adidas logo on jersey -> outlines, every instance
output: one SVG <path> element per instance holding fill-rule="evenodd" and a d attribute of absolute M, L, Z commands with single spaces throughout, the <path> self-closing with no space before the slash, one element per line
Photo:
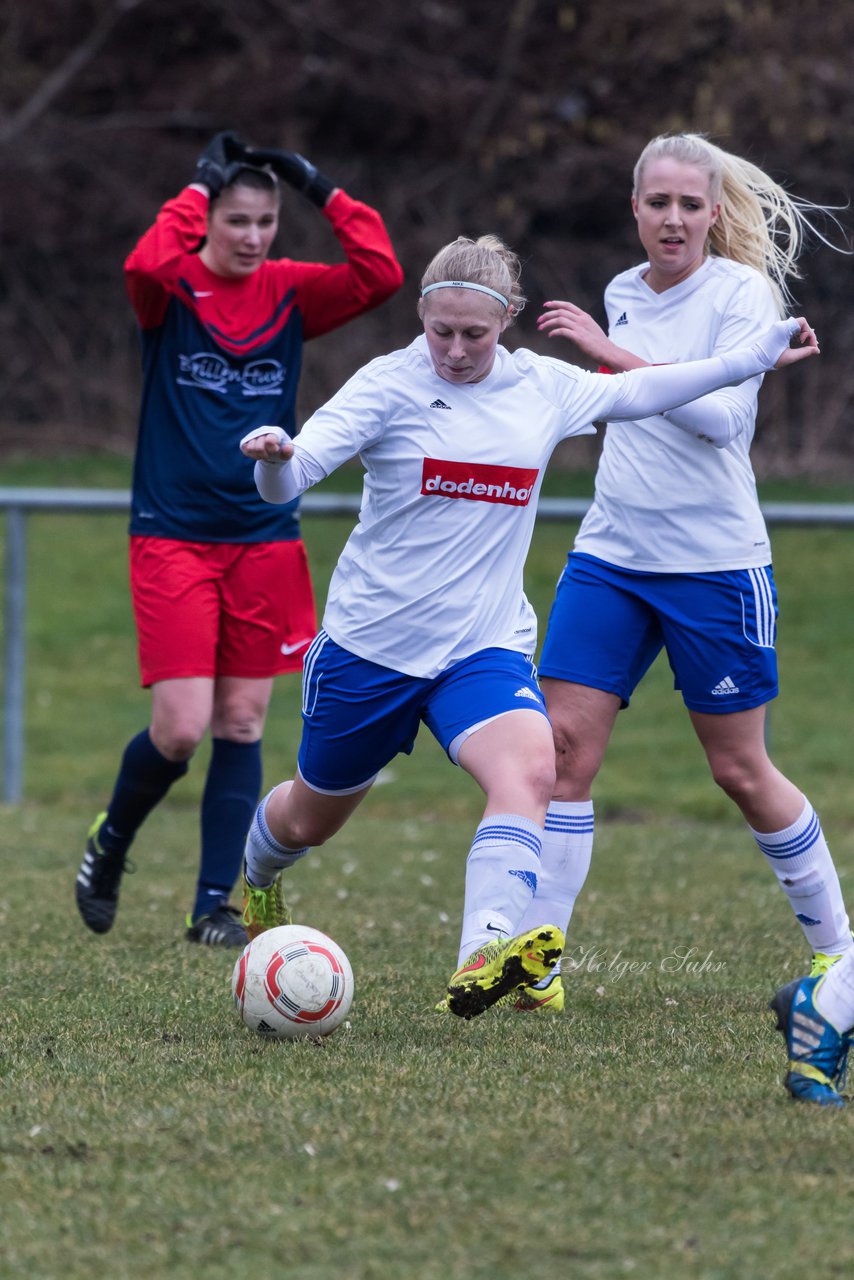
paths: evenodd
<path fill-rule="evenodd" d="M 516 692 L 514 696 L 518 698 L 525 698 L 539 703 L 539 700 L 533 691 L 526 687 L 521 687 Z"/>
<path fill-rule="evenodd" d="M 736 694 L 740 692 L 739 689 L 728 675 L 716 685 L 711 691 L 712 696 L 723 696 Z"/>
<path fill-rule="evenodd" d="M 628 321 L 626 312 L 623 312 L 620 316 L 615 323 L 615 328 L 623 325 L 627 325 Z"/>
<path fill-rule="evenodd" d="M 442 400 L 438 398 L 429 405 L 430 409 L 439 409 L 450 410 L 451 406 L 448 405 Z"/>

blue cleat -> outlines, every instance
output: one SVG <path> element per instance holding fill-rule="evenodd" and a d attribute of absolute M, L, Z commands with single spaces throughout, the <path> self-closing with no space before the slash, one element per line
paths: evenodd
<path fill-rule="evenodd" d="M 813 999 L 816 988 L 822 977 L 810 977 L 794 980 L 778 990 L 768 1006 L 777 1014 L 777 1028 L 786 1040 L 789 1056 L 789 1069 L 783 1083 L 793 1098 L 815 1103 L 822 1106 L 842 1107 L 845 1103 L 840 1091 L 844 1086 L 848 1051 L 852 1042 L 847 1034 L 840 1034 L 816 1009 Z"/>

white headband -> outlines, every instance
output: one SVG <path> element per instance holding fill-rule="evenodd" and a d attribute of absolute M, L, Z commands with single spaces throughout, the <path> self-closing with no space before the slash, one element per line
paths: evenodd
<path fill-rule="evenodd" d="M 501 302 L 505 308 L 509 308 L 509 300 L 499 292 L 489 287 L 473 282 L 457 280 L 448 280 L 432 283 L 421 290 L 421 297 L 425 296 L 433 290 L 447 288 L 462 288 L 476 291 L 490 296 Z"/>

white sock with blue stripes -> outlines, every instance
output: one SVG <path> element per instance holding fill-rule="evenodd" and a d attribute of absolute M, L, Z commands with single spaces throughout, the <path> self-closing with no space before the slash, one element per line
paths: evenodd
<path fill-rule="evenodd" d="M 539 877 L 536 892 L 519 926 L 519 933 L 544 924 L 555 924 L 567 932 L 576 899 L 584 885 L 591 863 L 594 835 L 594 812 L 592 800 L 580 802 L 551 801 L 546 815 Z M 561 970 L 559 960 L 548 979 Z"/>
<path fill-rule="evenodd" d="M 836 870 L 817 816 L 811 804 L 804 797 L 804 808 L 799 818 L 789 827 L 779 832 L 763 833 L 751 829 L 754 838 L 773 870 L 783 891 L 788 898 L 812 951 L 837 955 L 852 946 L 851 930 Z"/>
<path fill-rule="evenodd" d="M 519 931 L 518 925 L 536 889 L 543 832 L 538 824 L 520 815 L 508 814 L 493 814 L 482 820 L 478 827 L 467 859 L 462 931 L 458 964 L 462 964 L 479 947 L 500 937 L 515 936 Z"/>
<path fill-rule="evenodd" d="M 266 822 L 265 813 L 268 800 L 273 793 L 272 789 L 259 804 L 249 830 L 245 848 L 245 859 L 246 877 L 250 885 L 256 888 L 266 888 L 270 886 L 281 871 L 303 857 L 309 852 L 309 848 L 291 849 L 279 843 L 272 835 Z"/>

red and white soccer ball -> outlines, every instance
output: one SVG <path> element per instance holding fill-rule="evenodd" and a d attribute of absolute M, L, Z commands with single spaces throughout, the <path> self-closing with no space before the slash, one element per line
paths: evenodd
<path fill-rule="evenodd" d="M 244 1024 L 268 1038 L 296 1039 L 329 1035 L 341 1024 L 350 1009 L 354 987 L 352 970 L 348 958 L 338 944 L 319 930 L 300 925 L 287 925 L 265 931 L 248 944 L 237 961 L 232 976 L 232 996 Z"/>

